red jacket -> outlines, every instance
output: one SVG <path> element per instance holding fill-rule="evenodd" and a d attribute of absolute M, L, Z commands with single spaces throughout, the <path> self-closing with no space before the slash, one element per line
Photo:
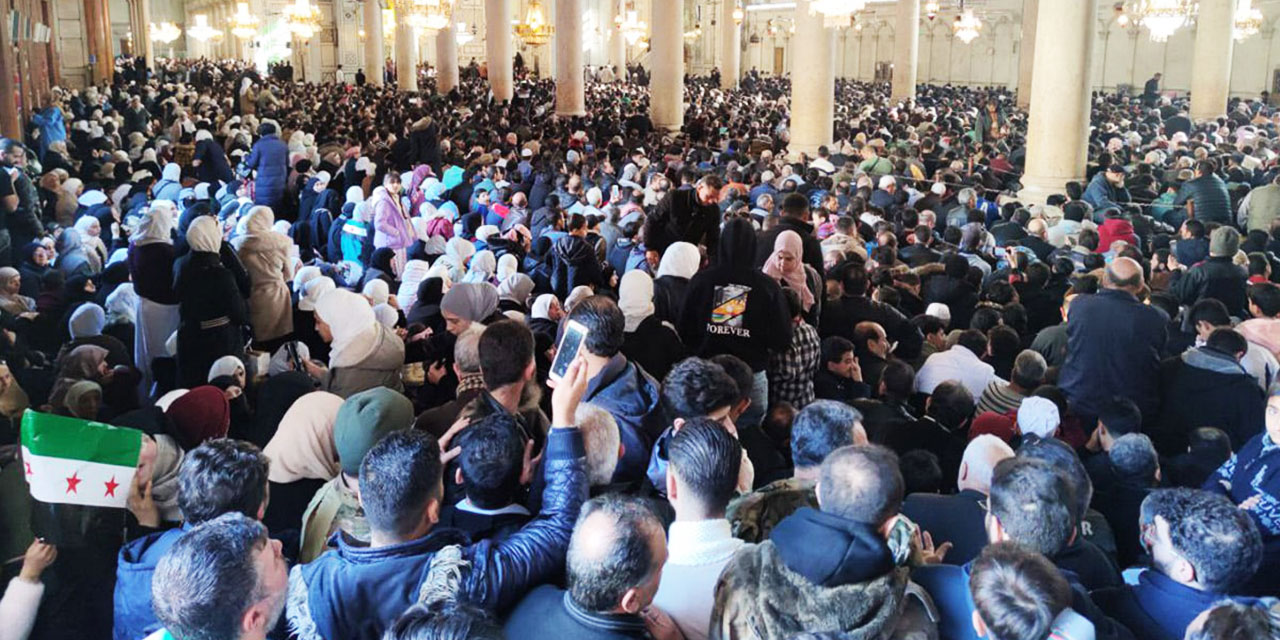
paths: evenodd
<path fill-rule="evenodd" d="M 1122 240 L 1134 246 L 1139 246 L 1138 239 L 1130 222 L 1122 218 L 1108 218 L 1098 227 L 1099 239 L 1098 252 L 1108 252 L 1113 242 L 1117 240 Z"/>

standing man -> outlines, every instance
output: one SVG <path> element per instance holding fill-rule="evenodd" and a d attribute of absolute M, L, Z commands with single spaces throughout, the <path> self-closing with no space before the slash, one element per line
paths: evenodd
<path fill-rule="evenodd" d="M 646 218 L 644 229 L 646 250 L 656 252 L 660 255 L 672 244 L 679 241 L 705 246 L 712 257 L 717 253 L 720 228 L 719 194 L 724 182 L 718 175 L 707 175 L 698 180 L 692 189 L 673 189 L 659 202 L 653 215 Z"/>
<path fill-rule="evenodd" d="M 1162 73 L 1156 72 L 1152 78 L 1146 81 L 1142 98 L 1144 105 L 1149 107 L 1155 104 L 1159 97 L 1159 87 L 1162 77 Z"/>

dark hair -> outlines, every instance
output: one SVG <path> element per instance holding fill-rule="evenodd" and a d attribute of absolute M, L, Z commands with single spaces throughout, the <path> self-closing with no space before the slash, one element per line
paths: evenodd
<path fill-rule="evenodd" d="M 905 492 L 904 483 L 896 455 L 892 450 L 879 445 L 870 444 L 843 447 L 832 452 L 822 463 L 818 488 L 818 498 L 822 511 L 850 520 L 878 527 L 900 511 Z"/>
<path fill-rule="evenodd" d="M 244 441 L 221 438 L 207 441 L 188 452 L 183 459 L 179 473 L 178 507 L 185 521 L 191 524 L 199 524 L 230 512 L 237 512 L 251 518 L 258 518 L 259 512 L 267 498 L 269 459 L 256 445 Z"/>
<path fill-rule="evenodd" d="M 403 612 L 384 632 L 381 640 L 506 640 L 501 627 L 487 610 L 462 602 L 436 602 L 429 604 L 415 604 Z"/>
<path fill-rule="evenodd" d="M 584 228 L 586 225 L 586 217 L 579 213 L 573 213 L 568 216 L 568 220 L 566 226 L 566 231 L 572 232 Z"/>
<path fill-rule="evenodd" d="M 1002 324 L 991 328 L 988 332 L 988 342 L 992 358 L 998 361 L 1014 360 L 1020 351 L 1021 343 L 1018 333 L 1014 328 Z"/>
<path fill-rule="evenodd" d="M 591 499 L 582 505 L 567 551 L 567 580 L 569 595 L 573 602 L 589 612 L 609 612 L 617 607 L 626 591 L 641 584 L 656 570 L 650 538 L 663 535 L 663 527 L 644 499 L 612 493 Z M 610 519 L 610 532 L 587 531 L 583 524 L 597 512 Z"/>
<path fill-rule="evenodd" d="M 1229 327 L 1219 327 L 1210 334 L 1206 341 L 1206 347 L 1235 357 L 1248 351 L 1248 342 L 1241 334 Z"/>
<path fill-rule="evenodd" d="M 492 323 L 484 329 L 479 339 L 478 348 L 481 372 L 486 387 L 491 390 L 520 381 L 534 356 L 534 338 L 532 332 L 523 324 L 509 320 Z"/>
<path fill-rule="evenodd" d="M 792 424 L 791 447 L 793 464 L 797 467 L 818 467 L 831 452 L 837 449 L 854 444 L 854 425 L 862 420 L 861 412 L 848 405 L 834 400 L 817 400 L 804 407 L 796 416 Z"/>
<path fill-rule="evenodd" d="M 1243 603 L 1230 600 L 1221 600 L 1209 609 L 1202 626 L 1198 629 L 1187 631 L 1186 640 L 1253 640 L 1280 637 L 1280 616 L 1275 609 L 1268 609 L 1257 604 Z"/>
<path fill-rule="evenodd" d="M 1184 224 L 1189 234 L 1194 238 L 1200 238 L 1205 236 L 1207 232 L 1204 222 L 1197 219 L 1190 219 L 1184 222 Z"/>
<path fill-rule="evenodd" d="M 1051 557 L 1066 547 L 1074 531 L 1077 520 L 1077 502 L 1068 477 L 1055 466 L 1045 461 L 1024 457 L 1015 457 L 1000 461 L 994 469 L 989 497 L 991 514 L 996 518 L 1009 537 L 1031 550 Z"/>
<path fill-rule="evenodd" d="M 595 356 L 611 358 L 621 350 L 625 339 L 625 317 L 615 301 L 605 296 L 596 295 L 587 298 L 575 306 L 569 316 L 571 320 L 579 322 L 587 328 L 588 332 L 584 345 L 587 351 Z"/>
<path fill-rule="evenodd" d="M 1226 497 L 1195 489 L 1177 488 L 1153 491 L 1142 503 L 1141 512 L 1144 523 L 1160 515 L 1168 524 L 1170 542 L 1180 555 L 1195 568 L 1197 578 L 1209 592 L 1230 593 L 1241 587 L 1252 578 L 1260 566 L 1264 550 L 1261 534 L 1249 513 L 1239 509 Z"/>
<path fill-rule="evenodd" d="M 911 365 L 901 360 L 893 359 L 886 364 L 881 374 L 881 381 L 885 388 L 886 396 L 902 400 L 908 398 L 913 394 L 916 372 Z"/>
<path fill-rule="evenodd" d="M 930 451 L 922 449 L 913 449 L 903 454 L 899 460 L 899 468 L 904 480 L 904 489 L 907 494 L 918 493 L 940 493 L 943 487 L 943 474 L 938 456 Z"/>
<path fill-rule="evenodd" d="M 822 363 L 834 363 L 838 362 L 843 358 L 844 354 L 854 351 L 854 344 L 845 338 L 838 336 L 831 336 L 824 339 L 821 344 Z"/>
<path fill-rule="evenodd" d="M 461 453 L 458 459 L 464 480 L 464 488 L 467 498 L 478 507 L 485 509 L 497 509 L 508 505 L 517 499 L 523 465 L 524 442 L 520 435 L 520 428 L 513 416 L 504 412 L 495 412 L 468 426 L 462 433 L 458 443 L 461 448 Z"/>
<path fill-rule="evenodd" d="M 1054 619 L 1072 603 L 1071 587 L 1056 566 L 1043 556 L 1011 542 L 1000 542 L 985 547 L 979 557 L 972 562 L 969 580 L 969 590 L 978 614 L 990 632 L 990 637 L 1001 640 L 1042 640 L 1048 638 Z"/>
<path fill-rule="evenodd" d="M 1098 410 L 1098 418 L 1106 426 L 1109 433 L 1116 438 L 1126 434 L 1140 432 L 1142 424 L 1142 413 L 1132 400 L 1122 396 L 1113 396 L 1101 404 Z"/>
<path fill-rule="evenodd" d="M 937 385 L 930 395 L 927 414 L 946 427 L 958 427 L 973 416 L 975 408 L 975 402 L 971 393 L 962 383 L 952 380 L 947 380 Z"/>
<path fill-rule="evenodd" d="M 920 314 L 911 319 L 911 324 L 918 328 L 923 336 L 927 336 L 932 334 L 946 331 L 947 327 L 947 323 L 941 319 L 927 314 Z"/>
<path fill-rule="evenodd" d="M 790 217 L 805 217 L 809 211 L 809 200 L 804 195 L 797 193 L 789 193 L 783 199 L 781 205 L 781 210 L 784 215 Z"/>
<path fill-rule="evenodd" d="M 964 331 L 975 331 L 981 334 L 985 337 L 985 334 L 993 328 L 1001 324 L 1003 317 L 999 309 L 991 306 L 979 306 L 974 311 L 970 320 L 970 328 Z M 973 352 L 977 355 L 981 357 L 986 346 L 985 339 L 981 350 Z"/>
<path fill-rule="evenodd" d="M 1250 285 L 1247 289 L 1248 300 L 1257 306 L 1264 316 L 1273 317 L 1280 314 L 1280 288 L 1271 283 L 1256 283 Z"/>
<path fill-rule="evenodd" d="M 1139 433 L 1131 433 L 1116 439 L 1108 453 L 1108 457 L 1112 468 L 1121 479 L 1129 479 L 1143 485 L 1149 485 L 1154 481 L 1159 465 L 1158 456 L 1149 436 Z"/>
<path fill-rule="evenodd" d="M 266 528 L 252 517 L 233 512 L 224 514 L 196 526 L 179 537 L 160 559 L 152 577 L 150 595 L 155 616 L 173 636 L 185 640 L 234 640 L 240 637 L 242 619 L 246 610 L 268 595 L 262 592 L 254 554 L 269 542 Z"/>
<path fill-rule="evenodd" d="M 1194 303 L 1187 312 L 1184 327 L 1188 332 L 1195 332 L 1199 322 L 1206 322 L 1215 327 L 1229 326 L 1231 321 L 1229 313 L 1224 303 L 1214 298 L 1202 298 Z"/>
<path fill-rule="evenodd" d="M 1089 508 L 1093 494 L 1093 483 L 1083 463 L 1070 445 L 1056 438 L 1026 438 L 1017 450 L 1017 456 L 1047 462 L 1065 474 L 1071 483 L 1072 490 L 1077 499 L 1076 514 L 1082 518 Z M 1054 399 L 1046 391 L 1061 392 L 1056 387 L 1042 386 L 1034 395 Z"/>
<path fill-rule="evenodd" d="M 674 366 L 663 381 L 661 395 L 673 418 L 689 418 L 706 416 L 718 409 L 735 404 L 739 396 L 738 386 L 722 367 L 710 361 L 698 358 L 687 358 Z"/>
<path fill-rule="evenodd" d="M 383 438 L 368 451 L 360 467 L 360 495 L 366 518 L 372 530 L 402 537 L 410 534 L 421 519 L 423 511 L 431 499 L 440 497 L 442 474 L 439 448 L 435 437 L 425 432 L 401 430 L 393 432 Z"/>
<path fill-rule="evenodd" d="M 667 446 L 669 469 L 682 481 L 683 489 L 692 493 L 702 505 L 715 515 L 722 514 L 730 501 L 735 496 L 742 454 L 742 448 L 736 437 L 732 435 L 719 423 L 707 418 L 694 418 L 686 422 L 674 435 Z"/>
<path fill-rule="evenodd" d="M 738 388 L 737 402 L 741 402 L 750 398 L 754 387 L 754 373 L 749 365 L 740 358 L 731 354 L 718 354 L 708 359 L 712 363 L 719 365 L 734 381 Z"/>

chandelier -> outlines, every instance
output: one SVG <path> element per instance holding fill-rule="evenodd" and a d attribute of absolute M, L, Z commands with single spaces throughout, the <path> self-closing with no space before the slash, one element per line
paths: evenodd
<path fill-rule="evenodd" d="M 256 35 L 260 21 L 258 17 L 250 14 L 248 2 L 237 2 L 237 11 L 229 19 L 231 33 L 238 38 L 243 39 L 251 38 Z"/>
<path fill-rule="evenodd" d="M 320 9 L 310 4 L 309 0 L 296 0 L 293 4 L 286 5 L 283 10 L 286 27 L 289 31 L 302 40 L 307 40 L 314 36 L 320 29 Z"/>
<path fill-rule="evenodd" d="M 529 6 L 523 21 L 515 25 L 515 33 L 526 45 L 533 46 L 545 45 L 550 41 L 555 29 L 547 20 L 545 12 L 539 0 L 532 0 Z"/>
<path fill-rule="evenodd" d="M 924 11 L 927 19 L 931 21 L 935 19 L 940 10 L 940 3 L 936 0 L 928 0 L 924 5 Z"/>
<path fill-rule="evenodd" d="M 741 4 L 736 1 L 732 14 L 732 19 L 735 25 L 741 25 L 745 18 L 745 12 Z"/>
<path fill-rule="evenodd" d="M 465 22 L 458 22 L 456 25 L 456 30 L 455 41 L 458 46 L 463 46 L 474 40 L 476 35 L 474 31 L 475 27 L 473 24 L 472 31 L 467 31 L 467 26 Z"/>
<path fill-rule="evenodd" d="M 629 3 L 625 11 L 625 21 L 621 15 L 615 17 L 615 22 L 616 26 L 629 46 L 634 46 L 647 34 L 647 27 L 646 23 L 638 19 L 638 13 L 633 4 Z"/>
<path fill-rule="evenodd" d="M 193 16 L 194 25 L 187 29 L 188 35 L 202 42 L 214 39 L 221 35 L 221 31 L 212 27 L 208 22 L 208 16 L 205 14 L 197 14 Z"/>
<path fill-rule="evenodd" d="M 960 6 L 961 10 L 961 14 L 956 17 L 952 26 L 955 36 L 967 45 L 978 37 L 983 26 L 981 20 L 973 13 L 972 9 L 966 9 L 962 1 Z"/>
<path fill-rule="evenodd" d="M 150 28 L 150 32 L 152 40 L 167 44 L 174 42 L 182 34 L 182 30 L 175 24 L 171 22 L 163 22 L 159 24 L 151 23 Z"/>
<path fill-rule="evenodd" d="M 824 27 L 847 27 L 851 25 L 853 20 L 853 14 L 865 8 L 867 0 L 809 0 L 809 12 L 810 16 L 821 14 L 824 18 Z"/>
<path fill-rule="evenodd" d="M 1252 0 L 1238 0 L 1235 14 L 1233 36 L 1236 41 L 1242 41 L 1256 34 L 1260 31 L 1264 18 L 1261 10 L 1252 6 Z"/>
<path fill-rule="evenodd" d="M 684 32 L 683 37 L 687 39 L 694 40 L 701 37 L 703 33 L 700 23 L 696 23 L 694 29 Z"/>
<path fill-rule="evenodd" d="M 1134 12 L 1138 22 L 1149 30 L 1151 42 L 1165 42 L 1180 28 L 1188 24 L 1190 20 L 1196 12 L 1198 4 L 1192 0 L 1137 0 Z"/>
<path fill-rule="evenodd" d="M 451 18 L 453 0 L 402 0 L 399 4 L 399 12 L 403 17 L 404 22 L 416 29 L 434 32 L 443 29 L 449 25 Z"/>

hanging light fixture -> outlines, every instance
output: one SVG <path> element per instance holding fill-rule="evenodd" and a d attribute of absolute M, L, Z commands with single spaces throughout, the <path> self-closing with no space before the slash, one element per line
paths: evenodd
<path fill-rule="evenodd" d="M 961 12 L 955 19 L 952 26 L 955 36 L 967 45 L 978 37 L 983 26 L 981 20 L 973 13 L 972 9 L 965 9 L 963 0 L 961 0 L 960 8 Z"/>
<path fill-rule="evenodd" d="M 1126 30 L 1134 26 L 1134 22 L 1126 11 L 1123 2 L 1117 2 L 1114 7 L 1115 19 L 1116 23 L 1121 29 Z"/>
<path fill-rule="evenodd" d="M 405 23 L 416 29 L 432 32 L 438 31 L 446 27 L 450 23 L 453 6 L 453 0 L 400 0 L 397 5 L 398 11 Z"/>
<path fill-rule="evenodd" d="M 703 33 L 700 23 L 695 23 L 694 29 L 687 31 L 682 36 L 687 39 L 694 40 L 701 37 Z"/>
<path fill-rule="evenodd" d="M 1137 0 L 1134 13 L 1137 17 L 1137 22 L 1150 31 L 1150 39 L 1154 42 L 1165 42 L 1179 29 L 1188 24 L 1197 11 L 1198 5 L 1194 0 Z"/>
<path fill-rule="evenodd" d="M 867 0 L 809 0 L 809 15 L 823 15 L 825 27 L 846 27 L 853 23 L 853 14 L 865 8 Z"/>
<path fill-rule="evenodd" d="M 151 23 L 150 28 L 150 32 L 152 40 L 165 44 L 169 44 L 177 40 L 182 35 L 182 30 L 175 24 L 171 22 L 163 22 L 159 24 Z"/>
<path fill-rule="evenodd" d="M 467 24 L 461 21 L 456 24 L 456 33 L 455 38 L 457 46 L 462 46 L 474 40 L 475 36 L 475 33 L 467 30 Z"/>
<path fill-rule="evenodd" d="M 546 19 L 546 14 L 539 0 L 532 0 L 522 21 L 515 26 L 515 34 L 528 46 L 540 46 L 549 43 L 556 29 Z"/>
<path fill-rule="evenodd" d="M 293 34 L 302 40 L 308 40 L 316 34 L 321 29 L 319 8 L 310 4 L 310 0 L 297 0 L 292 4 L 286 5 L 283 9 L 286 28 Z"/>
<path fill-rule="evenodd" d="M 1252 6 L 1252 0 L 1238 0 L 1234 23 L 1233 36 L 1236 41 L 1242 41 L 1260 32 L 1264 19 L 1261 10 Z"/>
<path fill-rule="evenodd" d="M 237 2 L 237 11 L 229 19 L 231 34 L 243 40 L 254 37 L 257 33 L 260 19 L 249 12 L 249 6 L 248 2 Z"/>
<path fill-rule="evenodd" d="M 638 19 L 638 12 L 635 7 L 633 1 L 628 0 L 624 10 L 625 20 L 620 15 L 616 20 L 617 26 L 623 37 L 630 46 L 635 46 L 640 40 L 646 36 L 648 30 L 646 23 Z"/>
<path fill-rule="evenodd" d="M 735 5 L 732 14 L 732 18 L 736 26 L 737 25 L 741 25 L 745 18 L 745 12 L 741 3 L 735 0 Z"/>
<path fill-rule="evenodd" d="M 187 29 L 187 34 L 192 37 L 202 42 L 213 39 L 222 34 L 221 31 L 212 27 L 208 21 L 208 16 L 205 14 L 197 14 L 193 16 L 194 24 Z"/>
<path fill-rule="evenodd" d="M 938 0 L 928 0 L 924 5 L 924 11 L 927 19 L 931 21 L 935 19 L 941 9 Z"/>

